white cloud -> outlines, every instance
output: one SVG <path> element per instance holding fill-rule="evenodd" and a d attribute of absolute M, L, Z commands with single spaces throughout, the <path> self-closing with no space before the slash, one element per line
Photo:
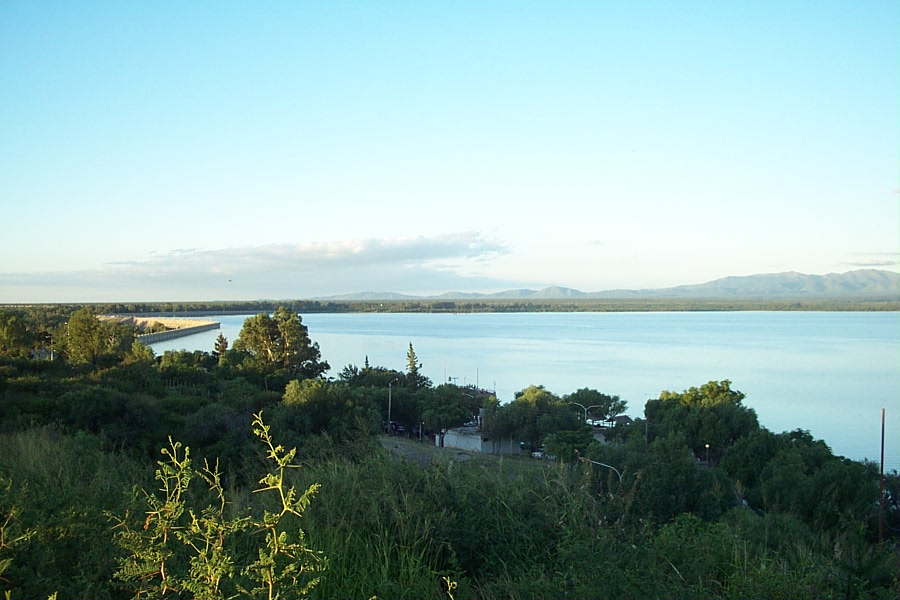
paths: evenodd
<path fill-rule="evenodd" d="M 215 250 L 179 249 L 137 260 L 109 262 L 91 271 L 17 274 L 0 274 L 0 302 L 43 302 L 129 300 L 200 300 L 264 298 L 301 298 L 362 291 L 397 291 L 407 293 L 438 293 L 451 290 L 501 289 L 507 282 L 475 276 L 466 272 L 469 266 L 488 262 L 509 250 L 503 242 L 489 239 L 476 231 L 428 237 L 374 239 L 236 247 Z"/>
<path fill-rule="evenodd" d="M 844 263 L 847 266 L 857 268 L 880 268 L 895 267 L 900 265 L 900 253 L 896 252 L 876 252 L 872 253 L 857 253 L 854 258 Z"/>
<path fill-rule="evenodd" d="M 373 267 L 395 264 L 421 264 L 436 260 L 459 259 L 469 260 L 486 259 L 506 252 L 506 246 L 500 242 L 488 240 L 478 233 L 463 233 L 429 237 L 375 239 L 287 244 L 282 243 L 248 247 L 234 247 L 216 250 L 177 250 L 145 260 L 109 263 L 109 268 L 135 269 L 147 274 L 195 273 L 205 271 L 234 275 L 272 270 L 285 270 L 301 273 L 323 269 Z"/>

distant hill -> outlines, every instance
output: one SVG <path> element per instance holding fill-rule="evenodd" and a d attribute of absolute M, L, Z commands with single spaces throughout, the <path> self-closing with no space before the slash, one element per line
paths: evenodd
<path fill-rule="evenodd" d="M 643 290 L 615 290 L 604 292 L 595 292 L 587 296 L 597 298 L 718 298 L 773 299 L 796 298 L 894 298 L 900 298 L 900 274 L 882 270 L 865 269 L 838 274 L 812 275 L 793 272 L 727 277 L 700 284 L 679 286 L 670 288 Z"/>
<path fill-rule="evenodd" d="M 366 301 L 389 300 L 419 300 L 423 297 L 390 292 L 362 292 L 358 293 L 343 294 L 319 298 L 314 298 L 317 300 L 340 301 Z"/>
<path fill-rule="evenodd" d="M 513 300 L 532 299 L 536 300 L 583 299 L 748 299 L 758 300 L 795 298 L 800 299 L 887 299 L 900 300 L 900 274 L 883 270 L 863 269 L 838 274 L 812 275 L 793 272 L 727 277 L 700 284 L 686 285 L 667 288 L 630 290 L 624 289 L 593 292 L 584 292 L 571 288 L 555 286 L 537 290 L 519 289 L 487 294 L 458 292 L 449 292 L 436 296 L 416 296 L 387 292 L 368 292 L 327 297 L 318 300 L 347 301 L 397 300 L 464 300 L 497 299 Z"/>

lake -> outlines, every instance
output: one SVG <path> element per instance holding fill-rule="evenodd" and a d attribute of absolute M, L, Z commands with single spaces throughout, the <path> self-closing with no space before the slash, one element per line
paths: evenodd
<path fill-rule="evenodd" d="M 837 455 L 879 461 L 882 407 L 886 409 L 885 469 L 900 469 L 900 314 L 893 312 L 664 312 L 646 313 L 305 314 L 301 318 L 332 369 L 326 374 L 334 378 L 348 364 L 380 366 L 405 371 L 407 349 L 411 342 L 422 365 L 421 372 L 437 384 L 448 381 L 495 390 L 500 402 L 512 401 L 515 393 L 535 383 L 561 396 L 586 386 L 626 400 L 631 417 L 642 416 L 645 401 L 665 390 L 680 392 L 713 380 L 728 380 L 746 396 L 744 403 L 756 411 L 761 425 L 777 433 L 800 428 L 825 441 Z M 222 329 L 151 345 L 156 353 L 179 349 L 211 351 L 219 332 L 233 343 L 247 315 L 212 316 L 222 324 Z"/>

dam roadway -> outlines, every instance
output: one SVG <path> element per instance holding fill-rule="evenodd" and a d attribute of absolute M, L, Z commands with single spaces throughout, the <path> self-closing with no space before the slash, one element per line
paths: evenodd
<path fill-rule="evenodd" d="M 220 322 L 214 321 L 208 321 L 185 327 L 171 329 L 164 331 L 140 335 L 136 336 L 136 339 L 145 345 L 161 342 L 188 336 L 199 333 L 220 328 L 221 326 Z"/>

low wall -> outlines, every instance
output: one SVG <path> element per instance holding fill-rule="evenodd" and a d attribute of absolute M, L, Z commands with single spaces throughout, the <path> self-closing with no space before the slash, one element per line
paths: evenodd
<path fill-rule="evenodd" d="M 480 433 L 474 434 L 463 433 L 457 429 L 451 429 L 444 434 L 443 447 L 448 448 L 453 448 L 477 452 L 482 452 L 482 441 Z M 440 446 L 440 433 L 436 437 L 436 446 Z"/>
<path fill-rule="evenodd" d="M 222 325 L 218 322 L 209 322 L 199 325 L 153 333 L 140 335 L 136 336 L 136 339 L 145 345 L 179 338 L 215 329 L 219 329 Z"/>

